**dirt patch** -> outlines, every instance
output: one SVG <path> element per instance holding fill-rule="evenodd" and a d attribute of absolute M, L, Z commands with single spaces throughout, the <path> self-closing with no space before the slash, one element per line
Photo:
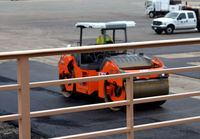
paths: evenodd
<path fill-rule="evenodd" d="M 19 138 L 18 129 L 18 128 L 11 124 L 6 122 L 0 122 L 0 139 L 17 139 Z M 34 133 L 31 133 L 31 139 L 45 139 L 45 138 Z"/>

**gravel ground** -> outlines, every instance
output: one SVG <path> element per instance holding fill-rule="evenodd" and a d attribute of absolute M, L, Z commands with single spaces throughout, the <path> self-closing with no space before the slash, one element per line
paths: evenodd
<path fill-rule="evenodd" d="M 0 122 L 0 139 L 17 139 L 19 138 L 18 135 L 19 137 L 18 132 L 18 128 L 11 124 L 6 122 Z M 45 138 L 34 133 L 31 133 L 31 138 L 34 139 L 45 139 Z"/>

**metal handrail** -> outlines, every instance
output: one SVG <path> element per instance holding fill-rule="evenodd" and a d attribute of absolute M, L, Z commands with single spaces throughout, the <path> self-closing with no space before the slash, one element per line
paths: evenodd
<path fill-rule="evenodd" d="M 17 79 L 17 84 L 3 85 L 0 86 L 0 91 L 13 90 L 18 90 L 18 106 L 19 112 L 16 114 L 0 116 L 0 121 L 19 120 L 19 139 L 30 139 L 30 118 L 37 117 L 52 115 L 92 110 L 118 106 L 126 106 L 127 110 L 127 116 L 126 120 L 128 125 L 125 127 L 118 128 L 100 131 L 60 137 L 58 138 L 72 139 L 87 138 L 110 135 L 114 134 L 127 133 L 127 139 L 134 139 L 134 131 L 160 127 L 191 122 L 200 121 L 200 116 L 161 122 L 134 126 L 134 116 L 133 105 L 143 103 L 164 100 L 182 98 L 187 97 L 196 96 L 200 95 L 200 91 L 191 92 L 187 92 L 180 94 L 173 94 L 153 97 L 134 99 L 133 96 L 133 77 L 165 73 L 171 73 L 189 71 L 200 70 L 200 66 L 183 67 L 179 68 L 173 68 L 161 70 L 143 72 L 135 73 L 126 73 L 109 75 L 97 76 L 80 78 L 57 80 L 34 82 L 29 82 L 29 76 L 28 62 L 30 57 L 36 57 L 57 55 L 64 54 L 84 53 L 93 52 L 117 50 L 129 49 L 144 48 L 159 47 L 177 45 L 200 44 L 200 38 L 195 38 L 191 39 L 183 39 L 155 41 L 138 42 L 132 43 L 118 44 L 114 44 L 98 46 L 88 46 L 84 47 L 52 49 L 34 50 L 25 51 L 9 52 L 0 53 L 0 60 L 9 59 L 17 59 L 18 66 Z M 71 107 L 39 111 L 30 112 L 30 88 L 49 86 L 71 83 L 83 82 L 92 81 L 112 79 L 116 79 L 119 78 L 126 78 L 127 82 L 126 89 L 127 100 L 88 105 L 77 106 Z"/>
<path fill-rule="evenodd" d="M 35 50 L 16 51 L 10 52 L 1 52 L 0 55 L 0 60 L 11 59 L 16 59 L 22 57 L 30 57 L 28 58 L 34 57 L 38 57 L 49 56 L 66 54 L 85 53 L 94 52 L 98 52 L 111 51 L 116 50 L 135 49 L 147 48 L 160 47 L 171 46 L 183 45 L 200 44 L 200 38 L 186 38 L 182 39 L 165 40 L 151 41 L 136 42 L 128 43 L 112 44 L 100 45 L 84 46 L 80 47 L 62 48 L 43 49 Z"/>

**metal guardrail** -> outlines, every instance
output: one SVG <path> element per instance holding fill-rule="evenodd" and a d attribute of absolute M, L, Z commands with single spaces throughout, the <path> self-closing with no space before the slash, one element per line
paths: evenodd
<path fill-rule="evenodd" d="M 99 131 L 81 134 L 59 137 L 57 138 L 64 139 L 72 139 L 89 138 L 101 136 L 105 136 L 114 134 L 127 133 L 127 139 L 134 139 L 134 131 L 142 130 L 167 126 L 186 123 L 191 122 L 200 121 L 200 116 L 180 119 L 147 124 L 139 125 L 134 126 L 134 114 L 133 105 L 141 103 L 173 99 L 182 98 L 200 95 L 200 91 L 188 92 L 180 94 L 166 95 L 153 97 L 134 99 L 133 96 L 133 78 L 137 76 L 149 75 L 165 73 L 170 73 L 190 71 L 200 70 L 200 66 L 196 66 L 177 68 L 165 69 L 161 70 L 144 72 L 134 73 L 127 73 L 97 76 L 80 78 L 57 80 L 37 82 L 29 82 L 29 58 L 33 57 L 37 57 L 57 55 L 66 54 L 83 53 L 104 51 L 119 50 L 129 49 L 148 48 L 155 47 L 172 46 L 181 45 L 200 44 L 200 38 L 195 38 L 191 39 L 185 39 L 169 40 L 155 41 L 137 42 L 133 43 L 117 44 L 90 46 L 69 48 L 51 49 L 34 50 L 26 51 L 6 52 L 0 53 L 0 60 L 11 59 L 17 59 L 17 84 L 3 85 L 0 86 L 0 91 L 14 90 L 18 90 L 18 113 L 9 115 L 0 116 L 0 122 L 4 121 L 19 120 L 19 139 L 31 139 L 31 132 L 30 119 L 34 117 L 38 117 L 45 116 L 68 113 L 100 109 L 118 106 L 126 106 L 126 127 L 117 128 L 108 130 Z M 126 88 L 126 100 L 121 101 L 79 106 L 39 111 L 30 112 L 30 88 L 34 88 L 38 87 L 49 86 L 79 82 L 95 81 L 100 80 L 115 79 L 118 78 L 126 78 L 127 87 Z"/>

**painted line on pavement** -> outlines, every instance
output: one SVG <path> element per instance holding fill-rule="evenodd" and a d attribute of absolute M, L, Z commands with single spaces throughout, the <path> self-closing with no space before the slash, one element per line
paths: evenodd
<path fill-rule="evenodd" d="M 168 54 L 154 55 L 157 57 L 165 58 L 170 59 L 185 58 L 189 58 L 200 57 L 200 52 L 190 52 L 188 53 L 182 53 Z"/>
<path fill-rule="evenodd" d="M 200 62 L 188 62 L 187 64 L 193 65 L 200 66 Z"/>

